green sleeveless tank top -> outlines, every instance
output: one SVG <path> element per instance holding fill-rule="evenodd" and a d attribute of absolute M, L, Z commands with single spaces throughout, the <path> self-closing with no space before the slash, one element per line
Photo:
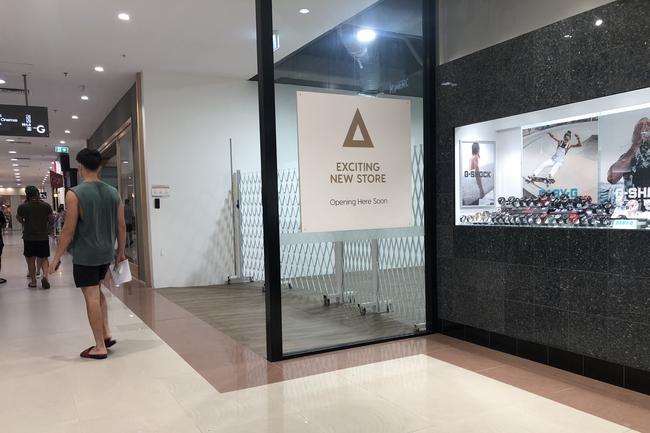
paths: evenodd
<path fill-rule="evenodd" d="M 82 183 L 72 189 L 79 201 L 80 213 L 72 246 L 73 263 L 86 266 L 97 266 L 107 264 L 114 260 L 115 252 L 115 243 L 117 235 L 117 214 L 120 202 L 119 192 L 113 187 L 100 181 Z"/>

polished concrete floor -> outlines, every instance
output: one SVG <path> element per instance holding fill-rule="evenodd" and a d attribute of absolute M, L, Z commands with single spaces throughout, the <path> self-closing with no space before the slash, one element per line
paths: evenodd
<path fill-rule="evenodd" d="M 372 314 L 361 315 L 357 307 L 351 304 L 332 304 L 326 307 L 319 297 L 303 290 L 295 289 L 282 289 L 282 310 L 283 348 L 287 353 L 304 351 L 390 337 L 414 334 L 415 330 L 414 326 L 394 320 L 389 314 Z M 206 287 L 172 288 L 159 289 L 157 292 L 184 309 L 258 353 L 264 356 L 266 351 L 265 311 L 265 296 L 260 283 Z"/>
<path fill-rule="evenodd" d="M 151 290 L 134 285 L 113 289 L 108 303 L 117 344 L 106 361 L 81 360 L 77 354 L 92 343 L 80 292 L 72 286 L 69 260 L 52 279 L 52 290 L 28 289 L 18 237 L 7 238 L 1 276 L 9 280 L 0 290 L 0 433 L 99 433 L 316 432 L 488 433 L 531 432 L 650 432 L 650 397 L 624 390 L 442 336 L 423 337 L 271 364 L 262 357 Z"/>

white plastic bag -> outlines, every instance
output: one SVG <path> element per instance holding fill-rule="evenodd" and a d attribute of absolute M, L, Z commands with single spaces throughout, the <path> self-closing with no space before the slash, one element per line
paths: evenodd
<path fill-rule="evenodd" d="M 114 285 L 118 286 L 128 282 L 132 281 L 132 277 L 128 260 L 125 260 L 117 264 L 113 263 L 110 265 L 110 269 L 113 282 Z"/>

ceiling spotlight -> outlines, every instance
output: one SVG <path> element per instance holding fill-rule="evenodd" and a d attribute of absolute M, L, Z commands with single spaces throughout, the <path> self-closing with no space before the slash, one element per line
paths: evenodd
<path fill-rule="evenodd" d="M 570 34 L 566 34 L 565 33 L 564 38 L 568 39 L 572 38 L 572 35 Z"/>
<path fill-rule="evenodd" d="M 13 167 L 17 167 L 20 165 L 18 164 L 12 164 Z"/>
<path fill-rule="evenodd" d="M 18 159 L 16 158 L 11 158 L 11 161 L 18 161 Z"/>
<path fill-rule="evenodd" d="M 104 72 L 104 67 L 102 66 L 95 66 L 94 69 L 97 72 Z"/>
<path fill-rule="evenodd" d="M 82 100 L 86 101 L 90 99 L 89 98 L 87 95 L 82 95 L 81 97 L 81 101 Z"/>
<path fill-rule="evenodd" d="M 12 169 L 16 172 L 17 172 L 21 171 L 17 168 Z"/>
<path fill-rule="evenodd" d="M 130 162 L 127 160 L 123 160 L 122 162 L 123 164 L 127 164 Z"/>
<path fill-rule="evenodd" d="M 371 42 L 375 40 L 377 35 L 375 31 L 371 29 L 362 29 L 357 32 L 356 36 L 358 41 L 363 43 L 367 43 Z"/>
<path fill-rule="evenodd" d="M 603 24 L 603 20 L 601 19 L 597 19 L 595 23 L 596 26 L 601 26 Z"/>
<path fill-rule="evenodd" d="M 71 118 L 75 120 L 78 120 L 79 119 L 78 115 L 72 115 Z"/>
<path fill-rule="evenodd" d="M 58 143 L 63 144 L 67 143 L 63 140 L 62 140 Z"/>
<path fill-rule="evenodd" d="M 303 8 L 299 10 L 299 13 L 302 14 L 309 14 L 310 12 L 310 10 L 306 8 Z"/>
<path fill-rule="evenodd" d="M 14 154 L 18 153 L 14 150 L 11 150 L 7 152 L 10 154 Z"/>
<path fill-rule="evenodd" d="M 66 134 L 70 134 L 70 130 L 65 130 L 64 133 Z"/>
<path fill-rule="evenodd" d="M 4 79 L 0 79 L 0 85 L 5 84 L 6 84 L 6 81 Z"/>
<path fill-rule="evenodd" d="M 123 21 L 129 21 L 130 19 L 130 15 L 126 13 L 119 13 L 118 16 L 119 19 Z"/>
<path fill-rule="evenodd" d="M 6 139 L 7 142 L 15 142 L 15 139 Z"/>

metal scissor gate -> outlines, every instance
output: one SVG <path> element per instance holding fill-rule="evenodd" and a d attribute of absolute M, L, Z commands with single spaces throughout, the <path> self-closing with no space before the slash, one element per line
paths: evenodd
<path fill-rule="evenodd" d="M 297 169 L 279 170 L 278 175 L 279 211 L 281 242 L 281 268 L 283 281 L 290 287 L 318 297 L 327 305 L 333 302 L 351 306 L 364 315 L 368 312 L 385 313 L 395 319 L 411 325 L 419 326 L 425 322 L 424 257 L 424 244 L 423 149 L 421 144 L 412 148 L 412 207 L 414 226 L 409 228 L 328 233 L 300 233 L 299 173 Z M 239 205 L 239 232 L 235 236 L 241 246 L 242 274 L 252 277 L 254 281 L 264 281 L 264 255 L 261 190 L 261 173 L 237 173 L 233 175 L 238 186 L 235 190 L 240 196 L 234 198 Z"/>

